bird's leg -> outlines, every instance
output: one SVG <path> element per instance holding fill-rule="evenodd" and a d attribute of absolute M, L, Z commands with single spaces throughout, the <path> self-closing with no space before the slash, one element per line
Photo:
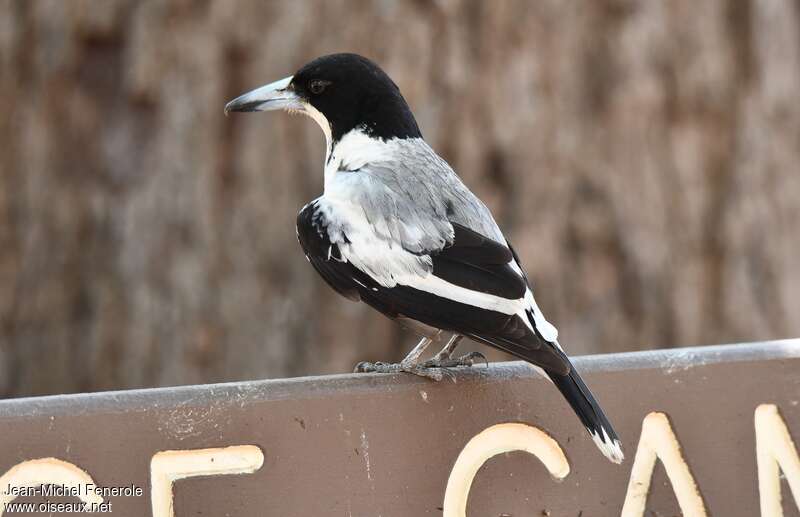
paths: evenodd
<path fill-rule="evenodd" d="M 463 337 L 462 335 L 458 334 L 453 334 L 450 339 L 447 343 L 432 359 L 440 361 L 444 359 L 450 359 L 453 353 L 457 347 Z"/>
<path fill-rule="evenodd" d="M 364 372 L 389 373 L 405 372 L 429 378 L 438 381 L 443 379 L 444 375 L 443 371 L 428 367 L 419 364 L 419 358 L 424 351 L 434 340 L 424 336 L 420 341 L 401 362 L 392 364 L 381 362 L 359 362 L 353 371 L 357 373 Z"/>
<path fill-rule="evenodd" d="M 471 352 L 455 359 L 451 356 L 464 336 L 458 334 L 454 334 L 445 346 L 431 359 L 425 362 L 420 366 L 431 368 L 445 368 L 461 366 L 472 366 L 477 358 L 488 364 L 485 357 L 479 352 Z"/>
<path fill-rule="evenodd" d="M 401 364 L 416 364 L 419 362 L 419 358 L 433 341 L 433 339 L 428 337 L 423 337 L 420 341 L 407 355 L 401 362 Z"/>

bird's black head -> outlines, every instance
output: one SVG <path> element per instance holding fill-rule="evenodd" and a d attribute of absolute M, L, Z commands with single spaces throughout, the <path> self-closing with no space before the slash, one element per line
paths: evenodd
<path fill-rule="evenodd" d="M 333 140 L 337 140 L 354 128 L 363 127 L 370 135 L 386 139 L 394 137 L 403 138 L 420 136 L 420 132 L 411 111 L 396 85 L 384 71 L 371 61 L 359 55 L 346 53 L 328 55 L 316 59 L 303 66 L 293 77 L 290 85 L 298 95 L 322 114 L 330 122 Z"/>
<path fill-rule="evenodd" d="M 284 109 L 304 112 L 316 120 L 334 144 L 352 129 L 359 129 L 373 137 L 385 139 L 422 137 L 411 111 L 396 85 L 385 72 L 370 60 L 355 54 L 343 53 L 319 57 L 300 68 L 293 76 L 254 90 L 235 99 L 226 106 L 226 111 L 264 111 L 274 109 Z"/>

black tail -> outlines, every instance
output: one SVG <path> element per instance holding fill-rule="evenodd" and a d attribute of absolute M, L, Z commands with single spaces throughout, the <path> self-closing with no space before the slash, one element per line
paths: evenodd
<path fill-rule="evenodd" d="M 601 452 L 612 462 L 621 463 L 624 458 L 618 437 L 598 403 L 573 366 L 566 355 L 557 343 L 551 343 L 545 340 L 537 332 L 536 336 L 529 334 L 522 338 L 515 336 L 515 340 L 508 339 L 503 336 L 494 336 L 490 339 L 482 336 L 470 335 L 475 339 L 507 352 L 541 369 L 554 383 L 587 429 Z M 534 345 L 527 343 L 521 343 L 522 339 L 535 340 Z"/>
<path fill-rule="evenodd" d="M 550 378 L 568 402 L 583 424 L 587 429 L 601 452 L 611 461 L 615 463 L 621 463 L 624 458 L 618 437 L 594 396 L 573 367 L 567 375 L 548 374 Z"/>

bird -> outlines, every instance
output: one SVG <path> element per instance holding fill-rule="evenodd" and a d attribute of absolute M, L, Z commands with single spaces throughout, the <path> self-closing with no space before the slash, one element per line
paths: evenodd
<path fill-rule="evenodd" d="M 621 463 L 624 457 L 619 438 L 599 404 L 560 345 L 556 327 L 547 321 L 534 298 L 532 287 L 520 259 L 484 203 L 463 182 L 448 163 L 425 142 L 414 115 L 395 82 L 373 61 L 353 53 L 337 53 L 314 58 L 292 75 L 245 93 L 225 104 L 224 113 L 280 110 L 307 115 L 321 127 L 326 141 L 323 194 L 303 207 L 297 216 L 296 235 L 308 261 L 330 287 L 349 300 L 360 301 L 421 334 L 421 340 L 399 364 L 360 362 L 356 371 L 413 373 L 440 381 L 446 368 L 471 365 L 482 354 L 472 353 L 456 358 L 452 355 L 463 336 L 508 353 L 531 364 L 557 387 L 602 453 L 613 463 Z M 426 348 L 443 336 L 451 336 L 440 352 L 427 362 L 420 359 Z"/>

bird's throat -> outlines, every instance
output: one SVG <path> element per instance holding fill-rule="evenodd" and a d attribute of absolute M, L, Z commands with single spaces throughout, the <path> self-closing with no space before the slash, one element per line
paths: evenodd
<path fill-rule="evenodd" d="M 339 140 L 330 144 L 326 159 L 324 172 L 325 178 L 325 192 L 327 193 L 341 177 L 341 175 L 361 170 L 372 163 L 391 162 L 396 153 L 397 145 L 396 139 L 388 140 L 373 137 L 358 128 L 350 131 Z"/>

